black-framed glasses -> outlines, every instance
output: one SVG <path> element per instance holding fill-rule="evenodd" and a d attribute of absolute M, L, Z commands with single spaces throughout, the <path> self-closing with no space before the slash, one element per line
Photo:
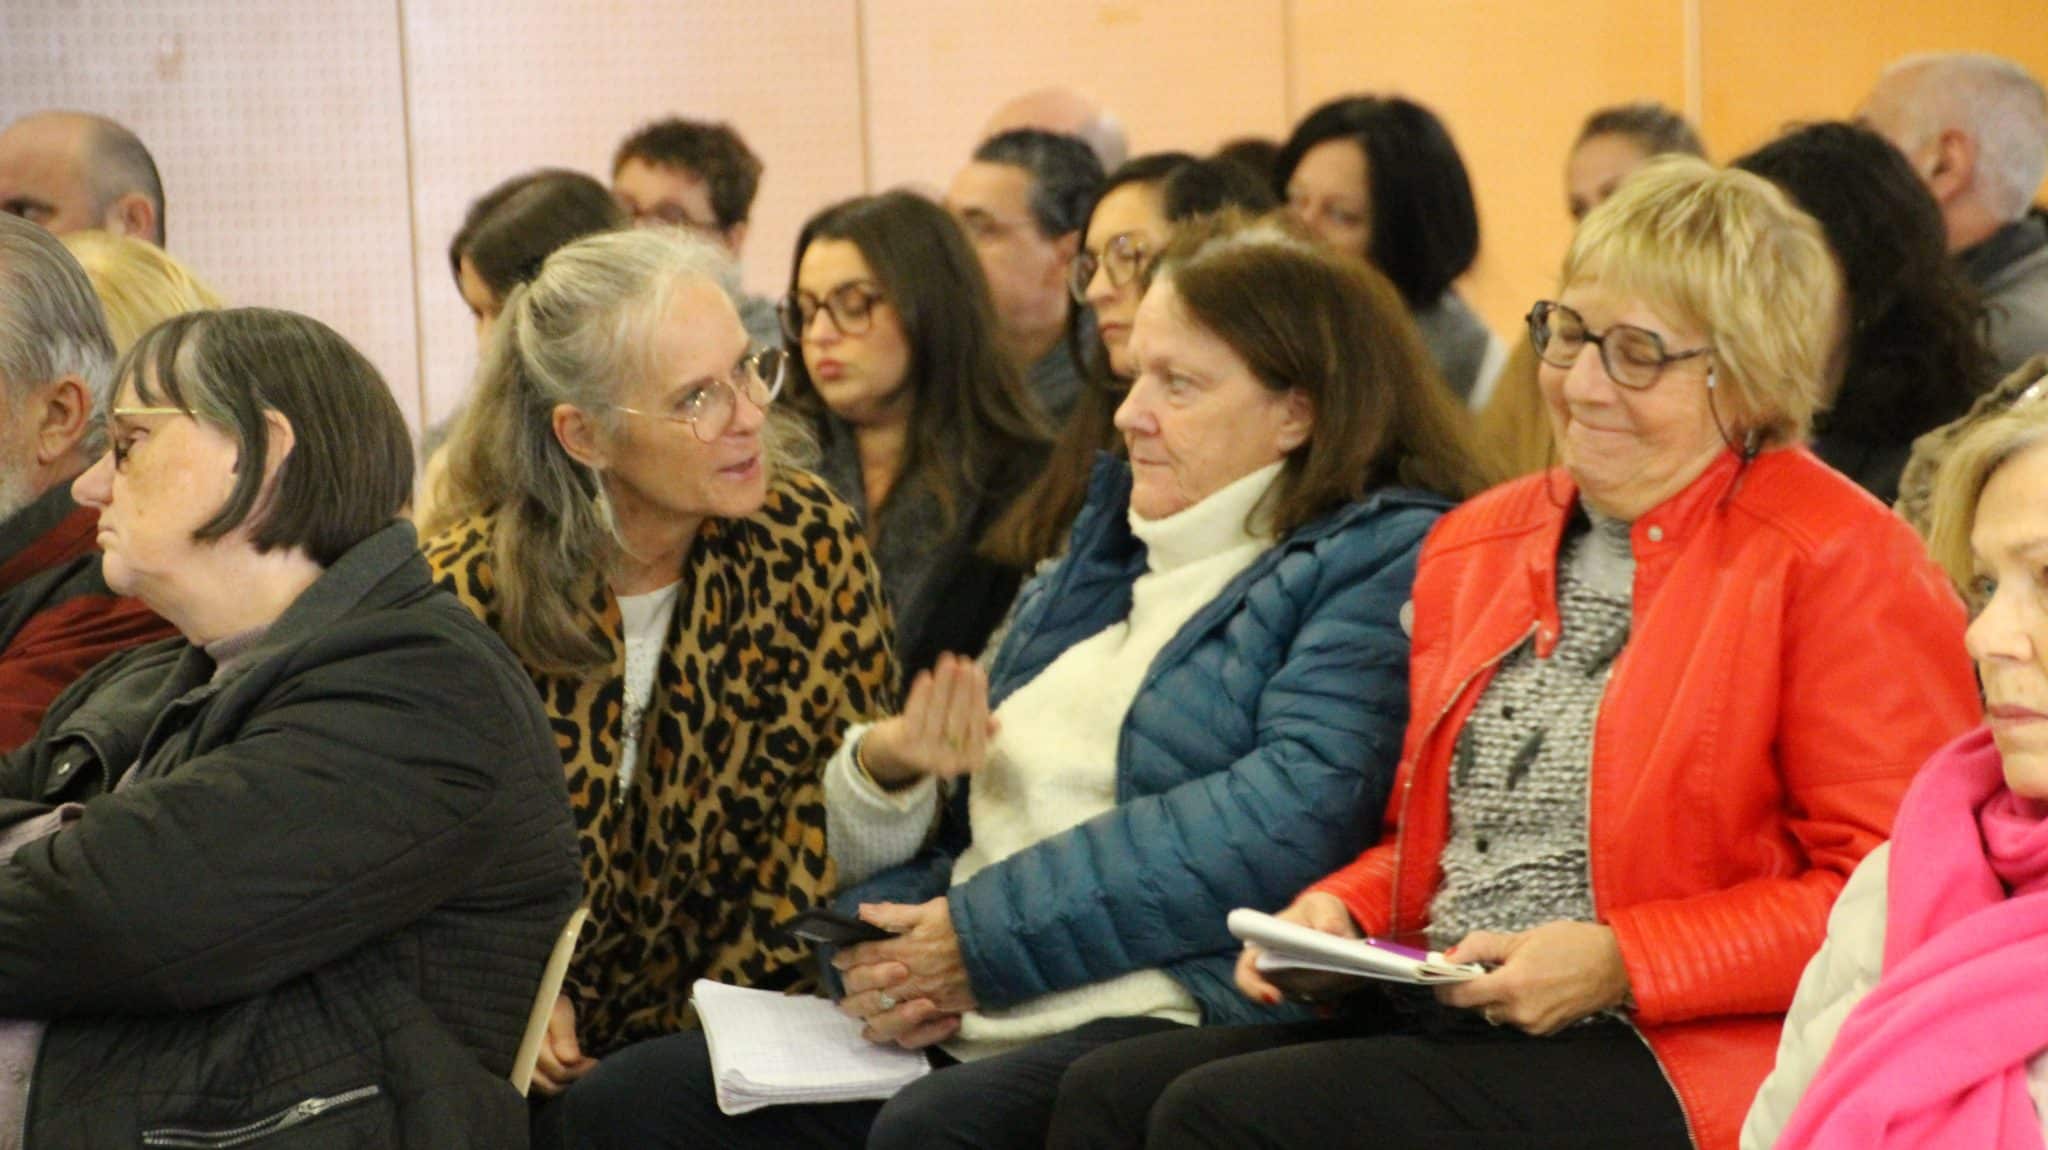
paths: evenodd
<path fill-rule="evenodd" d="M 1605 372 L 1615 384 L 1635 391 L 1651 388 L 1670 364 L 1713 352 L 1711 344 L 1678 352 L 1668 352 L 1658 333 L 1633 325 L 1615 324 L 1602 333 L 1593 333 L 1578 311 L 1555 301 L 1538 301 L 1526 317 L 1534 350 L 1543 362 L 1559 368 L 1572 368 L 1588 343 L 1597 345 Z"/>
<path fill-rule="evenodd" d="M 776 304 L 783 334 L 794 344 L 800 343 L 819 311 L 826 312 L 837 331 L 844 336 L 860 335 L 870 331 L 874 306 L 887 300 L 886 294 L 873 281 L 855 280 L 835 286 L 821 297 L 805 291 L 794 291 Z"/>
<path fill-rule="evenodd" d="M 699 442 L 714 442 L 729 428 L 737 408 L 738 397 L 742 395 L 757 408 L 765 410 L 780 394 L 787 372 L 788 354 L 779 348 L 767 348 L 740 358 L 729 378 L 705 380 L 685 388 L 670 397 L 660 410 L 648 410 L 613 404 L 615 411 L 689 425 Z"/>
<path fill-rule="evenodd" d="M 1140 232 L 1126 232 L 1110 237 L 1099 255 L 1084 249 L 1076 255 L 1070 267 L 1069 290 L 1074 303 L 1086 306 L 1088 288 L 1099 268 L 1106 274 L 1112 288 L 1121 289 L 1137 281 L 1150 263 L 1153 253 L 1146 237 Z"/>

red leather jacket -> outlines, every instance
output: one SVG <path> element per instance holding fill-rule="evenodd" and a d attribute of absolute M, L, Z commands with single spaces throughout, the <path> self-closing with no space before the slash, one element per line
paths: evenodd
<path fill-rule="evenodd" d="M 1614 663 L 1596 722 L 1589 792 L 1590 871 L 1595 911 L 1617 934 L 1636 1005 L 1634 1019 L 1679 1096 L 1698 1147 L 1735 1147 L 1742 1116 L 1771 1065 L 1781 1023 L 1803 968 L 1821 943 L 1830 906 L 1854 865 L 1886 836 L 1911 775 L 1933 751 L 1977 722 L 1980 710 L 1959 601 L 1905 524 L 1802 448 L 1767 451 L 1745 468 L 1728 452 L 1685 490 L 1635 521 L 1632 639 Z M 1450 763 L 1456 738 L 1502 658 L 1531 635 L 1546 657 L 1559 639 L 1556 558 L 1576 491 L 1562 470 L 1497 487 L 1444 517 L 1424 547 L 1415 584 L 1410 721 L 1380 843 L 1314 888 L 1338 895 L 1368 933 L 1407 935 L 1425 928 L 1448 829 Z"/>

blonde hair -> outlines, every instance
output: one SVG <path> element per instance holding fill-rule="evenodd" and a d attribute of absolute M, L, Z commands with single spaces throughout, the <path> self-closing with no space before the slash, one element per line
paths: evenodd
<path fill-rule="evenodd" d="M 1505 480 L 1543 471 L 1557 461 L 1551 418 L 1539 384 L 1539 360 L 1527 335 L 1514 343 L 1491 396 L 1476 415 L 1475 428 L 1482 462 Z"/>
<path fill-rule="evenodd" d="M 2029 390 L 2010 408 L 1984 420 L 1968 430 L 1949 452 L 1936 475 L 1930 503 L 1929 552 L 1969 600 L 1975 562 L 1970 540 L 1983 491 L 1994 474 L 2010 461 L 2048 443 L 2048 404 L 2041 393 Z"/>
<path fill-rule="evenodd" d="M 140 240 L 96 230 L 69 233 L 60 239 L 84 269 L 104 309 L 108 329 L 118 353 L 125 353 L 142 335 L 165 320 L 185 313 L 221 309 L 225 304 L 216 292 L 161 248 Z"/>
<path fill-rule="evenodd" d="M 500 603 L 500 636 L 529 666 L 546 672 L 575 674 L 602 664 L 609 656 L 590 633 L 583 613 L 590 577 L 608 573 L 626 550 L 597 471 L 573 459 L 554 435 L 552 412 L 563 403 L 584 411 L 607 436 L 618 428 L 614 399 L 652 373 L 652 334 L 678 288 L 700 283 L 722 291 L 731 261 L 714 242 L 677 229 L 644 229 L 591 235 L 551 253 L 532 282 L 512 288 L 482 356 L 473 399 L 450 432 L 447 466 L 431 522 L 421 523 L 422 535 L 432 535 L 468 517 L 494 516 L 491 556 Z M 800 448 L 786 420 L 771 419 L 763 432 L 765 461 L 771 469 Z"/>
<path fill-rule="evenodd" d="M 1840 275 L 1821 228 L 1773 184 L 1749 172 L 1715 168 L 1696 158 L 1675 155 L 1652 159 L 1581 223 L 1565 259 L 1561 279 L 1563 287 L 1596 281 L 1607 291 L 1642 301 L 1667 319 L 1701 328 L 1713 345 L 1712 364 L 1720 395 L 1728 399 L 1734 437 L 1755 433 L 1763 445 L 1804 440 L 1825 392 L 1828 372 L 1842 334 L 1844 307 Z"/>

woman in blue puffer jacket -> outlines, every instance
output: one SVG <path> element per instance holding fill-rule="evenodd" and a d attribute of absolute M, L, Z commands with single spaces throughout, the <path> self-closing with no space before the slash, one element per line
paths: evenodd
<path fill-rule="evenodd" d="M 1360 262 L 1323 252 L 1271 225 L 1227 221 L 1189 227 L 1168 250 L 1137 314 L 1131 341 L 1139 371 L 1115 416 L 1129 459 L 1101 461 L 1065 558 L 1027 588 L 990 673 L 953 656 L 913 683 L 903 714 L 852 732 L 826 772 L 828 839 L 851 908 L 898 937 L 841 951 L 845 1012 L 864 1019 L 870 1040 L 928 1049 L 938 1070 L 887 1102 L 775 1107 L 734 1118 L 716 1112 L 703 1038 L 681 1035 L 626 1052 L 583 1085 L 570 1125 L 588 1146 L 1041 1146 L 1063 1067 L 1100 1044 L 1170 1026 L 1251 1021 L 1257 1010 L 1233 990 L 1229 909 L 1276 906 L 1372 838 L 1397 760 L 1406 717 L 1408 643 L 1403 615 L 1422 539 L 1444 509 L 1480 484 L 1454 404 L 1391 285 Z M 972 773 L 947 800 L 940 781 Z"/>

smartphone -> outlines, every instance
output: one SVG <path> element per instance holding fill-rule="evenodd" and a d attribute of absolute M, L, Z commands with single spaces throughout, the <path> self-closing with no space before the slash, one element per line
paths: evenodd
<path fill-rule="evenodd" d="M 811 908 L 777 925 L 787 934 L 812 943 L 843 947 L 865 942 L 885 940 L 896 937 L 893 933 L 854 917 L 825 908 Z"/>

